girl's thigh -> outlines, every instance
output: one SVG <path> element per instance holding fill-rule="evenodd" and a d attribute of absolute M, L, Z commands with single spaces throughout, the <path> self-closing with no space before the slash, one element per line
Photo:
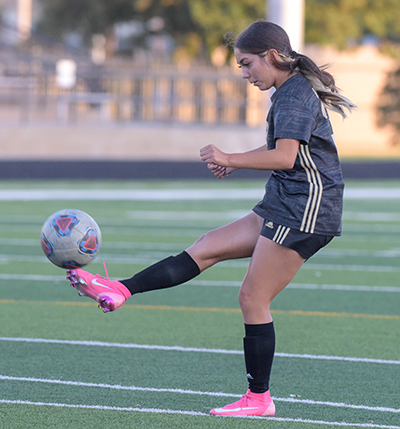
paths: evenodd
<path fill-rule="evenodd" d="M 250 324 L 267 323 L 272 320 L 270 313 L 270 304 L 274 297 L 288 285 L 303 264 L 305 260 L 294 250 L 274 242 L 267 238 L 260 236 L 251 259 L 248 271 L 242 285 L 239 295 L 239 299 L 245 322 Z"/>
<path fill-rule="evenodd" d="M 186 250 L 199 266 L 201 271 L 223 260 L 244 258 L 252 256 L 255 246 L 259 238 L 264 219 L 253 212 L 244 217 L 227 225 L 211 231 L 201 237 L 191 246 Z"/>

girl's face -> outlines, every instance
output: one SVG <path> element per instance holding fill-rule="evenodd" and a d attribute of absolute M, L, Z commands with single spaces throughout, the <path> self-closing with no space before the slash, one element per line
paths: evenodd
<path fill-rule="evenodd" d="M 272 50 L 263 58 L 258 55 L 242 52 L 239 49 L 235 48 L 234 53 L 237 62 L 242 71 L 242 78 L 247 80 L 262 91 L 268 90 L 272 87 L 279 88 L 286 79 L 290 76 L 287 72 L 283 72 L 275 67 L 273 65 L 269 57 L 271 55 L 278 55 L 276 51 Z"/>

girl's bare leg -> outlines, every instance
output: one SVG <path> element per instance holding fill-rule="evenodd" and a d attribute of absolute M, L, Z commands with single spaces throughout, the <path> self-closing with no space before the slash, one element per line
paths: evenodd
<path fill-rule="evenodd" d="M 238 220 L 227 225 L 211 231 L 202 236 L 193 244 L 186 251 L 194 260 L 202 271 L 221 261 L 240 258 L 251 257 L 258 240 L 264 219 L 252 212 L 250 214 Z"/>
<path fill-rule="evenodd" d="M 287 286 L 305 261 L 296 251 L 278 244 L 267 238 L 260 236 L 254 250 L 253 255 L 248 270 L 239 293 L 239 300 L 245 324 L 261 324 L 271 322 L 270 305 L 274 297 Z"/>

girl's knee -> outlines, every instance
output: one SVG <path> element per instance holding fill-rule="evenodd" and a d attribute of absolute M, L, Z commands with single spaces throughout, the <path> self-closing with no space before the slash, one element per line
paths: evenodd
<path fill-rule="evenodd" d="M 202 271 L 210 267 L 219 261 L 218 258 L 214 256 L 215 251 L 209 238 L 210 233 L 206 233 L 200 237 L 186 250 L 189 254 L 196 262 Z"/>
<path fill-rule="evenodd" d="M 258 315 L 262 315 L 269 314 L 270 305 L 272 300 L 268 294 L 261 293 L 261 295 L 257 289 L 242 287 L 239 292 L 238 298 L 240 307 L 242 312 L 244 316 Z"/>
<path fill-rule="evenodd" d="M 261 303 L 259 297 L 258 297 L 251 291 L 247 289 L 242 287 L 240 291 L 239 292 L 238 298 L 241 309 L 244 310 L 251 311 L 252 309 L 256 309 L 260 307 L 260 305 L 264 307 L 265 303 Z"/>

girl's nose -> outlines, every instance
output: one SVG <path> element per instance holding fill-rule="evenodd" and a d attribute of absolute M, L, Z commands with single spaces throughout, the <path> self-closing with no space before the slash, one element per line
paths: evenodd
<path fill-rule="evenodd" d="M 248 79 L 250 75 L 248 71 L 246 69 L 242 68 L 242 72 L 241 74 L 243 79 Z"/>

